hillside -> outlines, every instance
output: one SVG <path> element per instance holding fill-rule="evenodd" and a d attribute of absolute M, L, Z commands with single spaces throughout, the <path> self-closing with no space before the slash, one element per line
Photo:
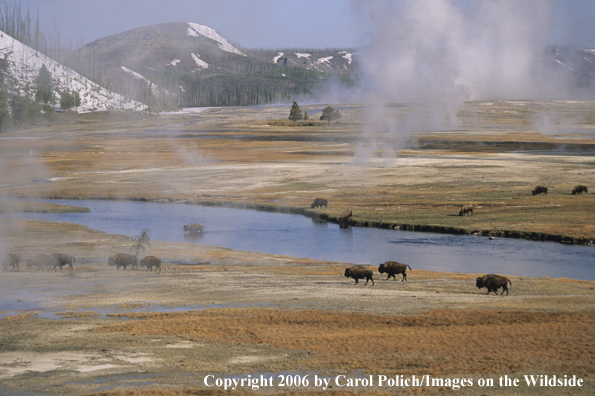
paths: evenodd
<path fill-rule="evenodd" d="M 3 32 L 0 32 L 0 55 L 8 61 L 10 70 L 8 71 L 15 81 L 10 89 L 14 94 L 26 95 L 25 90 L 32 85 L 41 68 L 44 64 L 50 72 L 56 84 L 55 94 L 58 104 L 60 100 L 60 93 L 64 91 L 78 92 L 81 98 L 81 105 L 78 109 L 79 112 L 98 110 L 118 109 L 141 110 L 147 107 L 140 103 L 129 99 L 102 87 L 96 83 L 27 46 Z"/>
<path fill-rule="evenodd" d="M 122 94 L 133 97 L 145 103 L 159 106 L 255 105 L 291 99 L 301 95 L 309 95 L 335 73 L 351 75 L 353 60 L 351 50 L 317 50 L 308 52 L 273 50 L 249 50 L 237 48 L 211 28 L 194 23 L 183 23 L 179 22 L 146 26 L 97 40 L 84 46 L 77 51 L 76 69 L 89 78 Z"/>

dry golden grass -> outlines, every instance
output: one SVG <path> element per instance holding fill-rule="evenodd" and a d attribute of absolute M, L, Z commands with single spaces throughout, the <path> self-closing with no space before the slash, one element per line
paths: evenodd
<path fill-rule="evenodd" d="M 595 313 L 554 313 L 511 311 L 441 310 L 410 316 L 387 316 L 364 313 L 345 313 L 310 311 L 285 311 L 265 309 L 210 309 L 180 313 L 157 313 L 120 315 L 140 319 L 116 325 L 95 327 L 95 331 L 126 332 L 136 336 L 167 334 L 225 343 L 269 344 L 277 347 L 310 351 L 315 353 L 308 369 L 366 370 L 370 372 L 446 375 L 464 373 L 468 374 L 511 373 L 531 369 L 539 369 L 586 374 L 595 372 Z"/>

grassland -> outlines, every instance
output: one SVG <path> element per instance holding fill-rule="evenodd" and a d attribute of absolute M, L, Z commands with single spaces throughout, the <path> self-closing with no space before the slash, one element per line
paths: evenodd
<path fill-rule="evenodd" d="M 191 243 L 153 242 L 149 252 L 163 259 L 163 272 L 118 271 L 106 265 L 107 252 L 128 251 L 132 239 L 71 224 L 0 219 L 0 247 L 24 257 L 55 251 L 69 252 L 77 258 L 74 270 L 41 272 L 21 266 L 18 272 L 0 272 L 0 342 L 0 392 L 9 394 L 196 395 L 228 394 L 205 386 L 203 380 L 208 373 L 224 377 L 286 373 L 330 376 L 421 375 L 478 379 L 535 375 L 576 375 L 585 380 L 583 388 L 473 387 L 454 390 L 450 387 L 359 387 L 326 389 L 324 395 L 416 393 L 443 394 L 593 394 L 595 387 L 594 365 L 595 282 L 562 279 L 513 277 L 510 296 L 489 296 L 475 288 L 475 275 L 413 270 L 405 283 L 377 278 L 375 286 L 356 285 L 342 275 L 347 264 L 237 251 Z M 334 220 L 347 208 L 354 209 L 353 225 L 426 229 L 446 232 L 512 236 L 585 244 L 595 239 L 593 195 L 571 195 L 572 187 L 580 182 L 595 190 L 595 107 L 592 102 L 505 102 L 497 103 L 469 103 L 459 111 L 461 122 L 456 128 L 399 134 L 397 141 L 382 131 L 372 129 L 361 106 L 341 106 L 342 120 L 339 124 L 295 126 L 279 121 L 287 118 L 289 107 L 214 108 L 195 113 L 149 117 L 120 114 L 58 114 L 53 122 L 0 135 L 0 197 L 25 200 L 1 200 L 0 212 L 86 210 L 74 207 L 30 203 L 27 198 L 135 199 L 243 207 L 299 213 Z M 319 388 L 279 387 L 272 389 L 240 389 L 236 394 L 321 394 Z M 553 115 L 555 134 L 536 133 L 534 119 L 545 111 Z M 396 106 L 387 110 L 395 120 L 405 118 L 416 106 Z M 474 216 L 457 216 L 461 203 L 476 205 Z M 329 208 L 310 209 L 314 197 L 328 198 Z M 532 196 L 531 191 L 537 183 L 549 187 L 548 196 Z M 325 106 L 302 106 L 312 117 Z"/>

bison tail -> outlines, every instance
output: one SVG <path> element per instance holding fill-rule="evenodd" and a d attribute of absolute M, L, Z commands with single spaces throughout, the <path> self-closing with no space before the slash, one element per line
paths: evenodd
<path fill-rule="evenodd" d="M 509 284 L 510 284 L 511 287 L 512 285 L 512 284 L 510 280 L 511 279 L 507 279 Z"/>
<path fill-rule="evenodd" d="M 411 271 L 412 269 L 408 264 L 407 266 Z"/>

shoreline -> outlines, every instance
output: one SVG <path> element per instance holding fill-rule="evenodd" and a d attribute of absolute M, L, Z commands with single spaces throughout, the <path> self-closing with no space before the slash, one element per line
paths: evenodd
<path fill-rule="evenodd" d="M 532 231 L 523 231 L 503 229 L 493 230 L 435 225 L 394 222 L 385 222 L 361 219 L 349 221 L 348 225 L 353 227 L 391 229 L 395 230 L 460 235 L 474 235 L 486 237 L 513 238 L 544 242 L 554 242 L 571 245 L 595 246 L 595 240 L 588 238 Z M 340 218 L 336 216 L 331 216 L 325 213 L 319 213 L 314 210 L 290 206 L 278 206 L 255 203 L 241 203 L 229 201 L 220 201 L 216 203 L 208 201 L 195 201 L 169 198 L 165 199 L 155 199 L 144 197 L 114 198 L 102 197 L 62 197 L 51 196 L 38 199 L 60 200 L 90 200 L 171 203 L 239 209 L 300 215 L 310 218 L 318 219 L 332 223 L 340 224 Z M 19 199 L 31 199 L 26 197 L 19 197 Z"/>

